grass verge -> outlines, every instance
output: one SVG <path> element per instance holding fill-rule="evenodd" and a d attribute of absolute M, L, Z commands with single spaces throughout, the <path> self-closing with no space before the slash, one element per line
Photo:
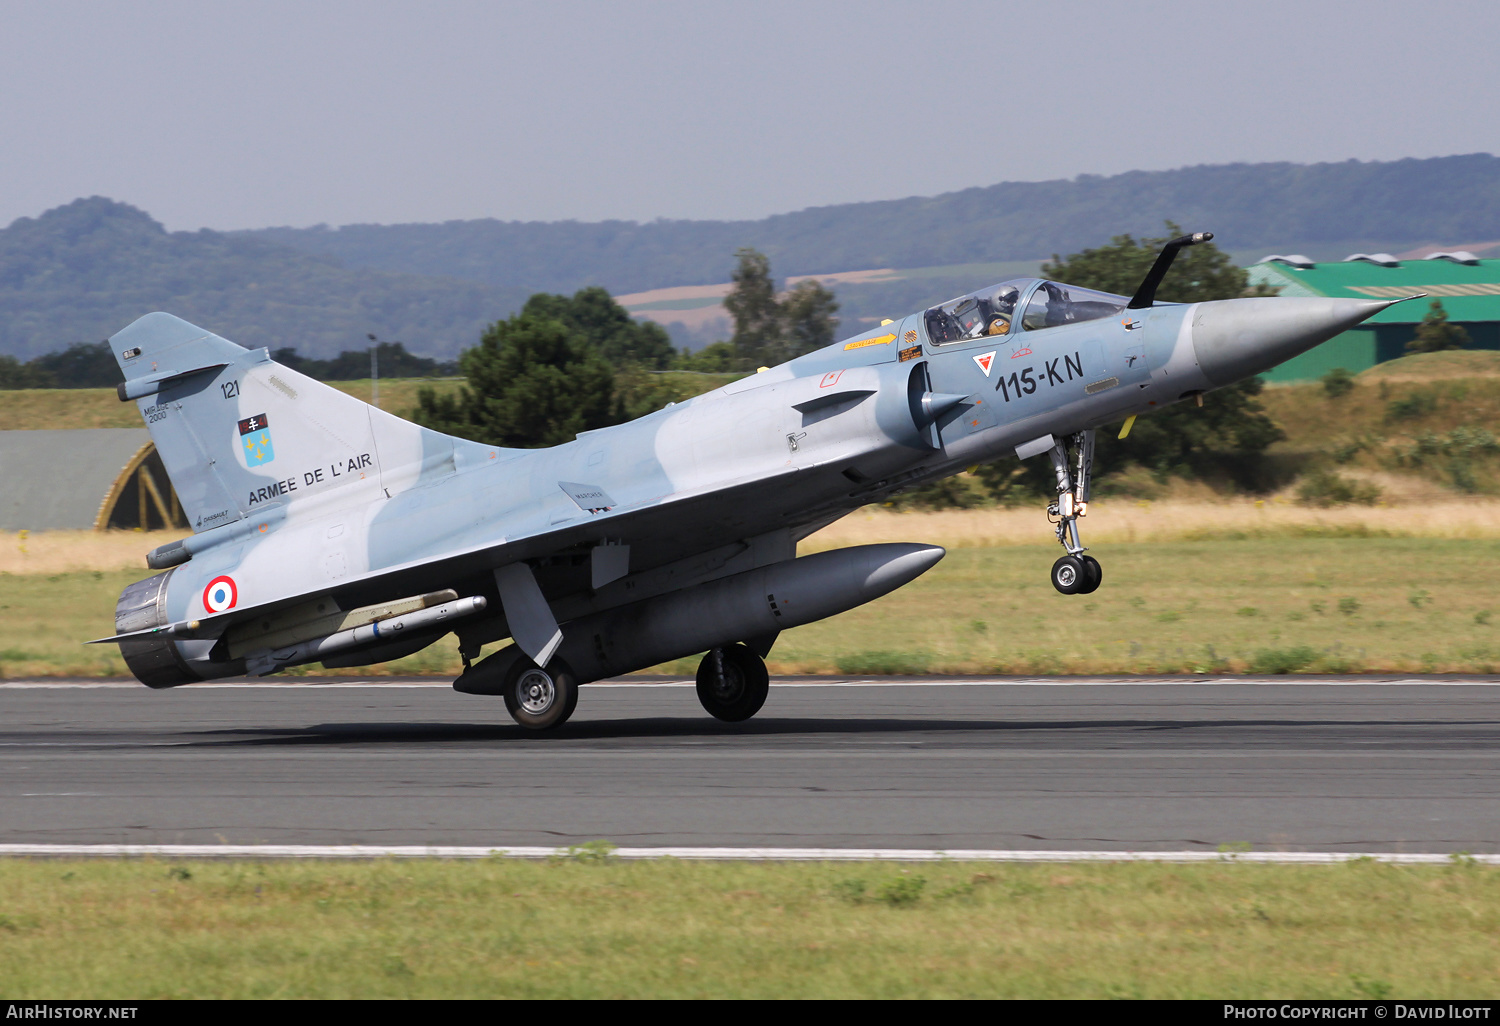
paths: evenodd
<path fill-rule="evenodd" d="M 1057 546 L 954 548 L 934 570 L 887 597 L 830 619 L 783 633 L 769 657 L 775 673 L 1154 674 L 1422 672 L 1494 673 L 1500 666 L 1500 597 L 1491 570 L 1500 542 L 1388 537 L 1330 536 L 1098 545 L 1093 551 L 1103 561 L 1105 583 L 1094 595 L 1067 597 L 1055 593 L 1046 576 Z M 670 664 L 671 672 L 693 673 L 694 659 Z"/>
<path fill-rule="evenodd" d="M 774 673 L 917 674 L 1425 672 L 1494 673 L 1500 666 L 1500 597 L 1491 568 L 1500 557 L 1500 541 L 1335 535 L 1101 544 L 1093 550 L 1105 567 L 1104 587 L 1091 596 L 1060 597 L 1046 579 L 1057 546 L 1024 545 L 954 548 L 932 571 L 889 596 L 835 617 L 783 633 L 768 660 Z M 126 669 L 113 646 L 82 646 L 81 641 L 110 634 L 116 596 L 146 571 L 91 571 L 0 575 L 0 678 L 45 675 L 121 676 Z M 329 671 L 338 675 L 458 674 L 461 665 L 451 636 L 423 652 L 375 668 Z M 912 527 L 905 539 L 924 539 L 922 516 L 888 519 Z M 666 665 L 666 672 L 693 674 L 696 658 Z"/>
<path fill-rule="evenodd" d="M 1201 865 L 783 864 L 614 861 L 590 851 L 587 858 L 539 863 L 506 860 L 351 863 L 99 861 L 11 861 L 0 863 L 0 976 L 8 999 L 102 996 L 114 998 L 875 997 L 1410 998 L 1483 998 L 1500 988 L 1493 938 L 1500 929 L 1500 869 L 1472 865 L 1420 866 L 1354 863 L 1330 866 Z"/>

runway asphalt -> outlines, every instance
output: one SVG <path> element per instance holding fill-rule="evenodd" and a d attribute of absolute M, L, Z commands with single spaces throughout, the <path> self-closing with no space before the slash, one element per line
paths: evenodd
<path fill-rule="evenodd" d="M 574 719 L 558 732 L 531 735 L 512 724 L 498 699 L 457 694 L 441 682 L 197 685 L 160 692 L 125 683 L 8 682 L 0 685 L 0 844 L 319 844 L 557 846 L 603 838 L 628 847 L 684 846 L 1146 851 L 1209 851 L 1247 844 L 1262 851 L 1500 852 L 1500 683 L 1494 680 L 1280 679 L 1263 680 L 789 680 L 775 684 L 763 713 L 745 725 L 720 724 L 701 711 L 690 683 L 593 684 L 583 690 Z"/>

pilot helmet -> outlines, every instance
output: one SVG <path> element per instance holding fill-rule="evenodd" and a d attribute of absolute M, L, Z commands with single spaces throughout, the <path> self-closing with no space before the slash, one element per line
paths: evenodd
<path fill-rule="evenodd" d="M 993 301 L 996 310 L 1005 313 L 1010 313 L 1014 311 L 1016 303 L 1019 297 L 1019 290 L 1013 286 L 1006 286 L 997 291 Z"/>

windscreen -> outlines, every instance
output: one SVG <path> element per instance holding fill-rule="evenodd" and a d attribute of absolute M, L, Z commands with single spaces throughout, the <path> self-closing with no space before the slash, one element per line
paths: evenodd
<path fill-rule="evenodd" d="M 1044 282 L 1032 295 L 1027 303 L 1022 322 L 1025 330 L 1034 330 L 1109 317 L 1125 309 L 1129 302 L 1128 298 L 1073 286 L 1050 282 Z"/>
<path fill-rule="evenodd" d="M 929 339 L 938 345 L 985 337 L 1006 335 L 1011 331 L 1020 297 L 1035 279 L 1015 279 L 966 295 L 929 309 L 925 316 Z"/>

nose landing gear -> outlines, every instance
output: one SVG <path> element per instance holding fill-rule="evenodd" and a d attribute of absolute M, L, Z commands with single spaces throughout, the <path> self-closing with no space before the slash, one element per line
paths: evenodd
<path fill-rule="evenodd" d="M 1049 521 L 1053 523 L 1058 540 L 1068 552 L 1054 563 L 1051 574 L 1052 585 L 1062 594 L 1088 594 L 1096 590 L 1102 582 L 1102 568 L 1096 558 L 1085 554 L 1087 549 L 1080 543 L 1077 519 L 1086 515 L 1095 443 L 1095 431 L 1087 430 L 1073 435 L 1070 440 L 1076 453 L 1076 473 L 1070 476 L 1068 444 L 1058 441 L 1049 452 L 1056 473 L 1058 499 L 1048 506 Z"/>
<path fill-rule="evenodd" d="M 1097 559 L 1088 555 L 1073 556 L 1069 555 L 1059 558 L 1053 565 L 1051 577 L 1054 587 L 1062 594 L 1087 594 L 1096 590 L 1102 582 L 1102 568 Z"/>

